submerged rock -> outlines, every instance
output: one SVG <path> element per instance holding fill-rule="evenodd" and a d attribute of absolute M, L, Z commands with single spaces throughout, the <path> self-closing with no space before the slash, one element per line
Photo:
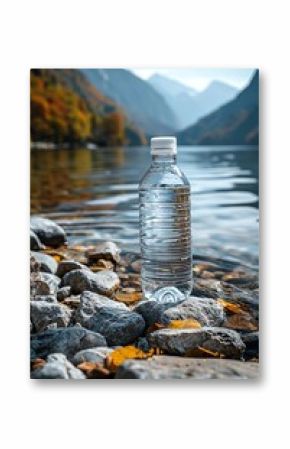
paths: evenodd
<path fill-rule="evenodd" d="M 71 363 L 67 360 L 66 356 L 60 353 L 55 353 L 57 354 L 52 354 L 47 357 L 47 363 L 31 372 L 31 378 L 36 379 L 86 379 L 85 375 Z"/>
<path fill-rule="evenodd" d="M 51 302 L 43 301 L 31 301 L 31 308 L 30 310 L 31 320 L 37 333 L 52 327 L 65 327 L 69 324 L 72 314 L 72 310 L 66 306 Z"/>
<path fill-rule="evenodd" d="M 32 250 L 31 255 L 36 261 L 39 265 L 40 267 L 40 271 L 55 274 L 57 270 L 58 265 L 54 258 L 46 254 L 38 252 L 33 252 Z"/>
<path fill-rule="evenodd" d="M 50 273 L 36 272 L 31 274 L 30 290 L 32 296 L 39 295 L 55 295 L 57 291 L 58 287 L 60 283 L 60 279 L 56 276 Z"/>
<path fill-rule="evenodd" d="M 70 286 L 73 294 L 77 294 L 81 293 L 86 290 L 109 296 L 111 296 L 115 290 L 119 287 L 120 281 L 118 275 L 114 272 L 109 270 L 105 270 L 95 273 L 92 272 L 86 269 L 80 269 L 76 270 L 73 270 L 63 276 L 62 283 L 63 286 Z"/>
<path fill-rule="evenodd" d="M 31 217 L 30 226 L 31 230 L 35 233 L 41 242 L 47 246 L 56 247 L 60 246 L 66 243 L 66 236 L 65 232 L 62 227 L 61 227 L 51 220 L 40 217 Z"/>
<path fill-rule="evenodd" d="M 229 329 L 214 327 L 205 327 L 197 329 L 161 329 L 154 332 L 148 336 L 148 340 L 152 347 L 156 347 L 169 354 L 176 355 L 189 355 L 196 350 L 204 349 L 214 353 L 221 354 L 225 357 L 234 358 L 241 358 L 245 349 L 245 345 L 241 339 L 240 335 L 235 331 Z"/>
<path fill-rule="evenodd" d="M 39 357 L 44 358 L 53 353 L 61 353 L 66 355 L 69 359 L 73 357 L 75 353 L 83 349 L 92 348 L 98 346 L 106 346 L 107 344 L 106 339 L 101 335 L 78 326 L 74 326 L 74 327 L 50 329 L 40 333 L 32 335 L 31 340 L 31 358 L 34 359 Z"/>
<path fill-rule="evenodd" d="M 211 359 L 198 359 L 182 357 L 166 356 L 155 356 L 150 359 L 144 360 L 128 360 L 121 365 L 118 369 L 115 377 L 119 379 L 142 379 L 146 380 L 157 379 L 185 379 L 189 378 L 202 380 L 211 379 L 256 379 L 259 375 L 259 365 L 256 363 L 243 362 L 235 360 Z"/>
<path fill-rule="evenodd" d="M 162 320 L 166 323 L 172 320 L 177 320 L 194 319 L 198 321 L 201 325 L 210 326 L 219 326 L 224 320 L 224 313 L 222 305 L 215 300 L 208 298 L 191 297 L 180 304 L 165 311 L 162 315 Z"/>

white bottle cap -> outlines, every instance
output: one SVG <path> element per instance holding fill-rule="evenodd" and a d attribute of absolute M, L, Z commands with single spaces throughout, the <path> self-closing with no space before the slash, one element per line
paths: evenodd
<path fill-rule="evenodd" d="M 151 138 L 151 154 L 154 155 L 172 155 L 176 154 L 177 150 L 177 142 L 176 137 L 168 136 L 156 137 Z"/>

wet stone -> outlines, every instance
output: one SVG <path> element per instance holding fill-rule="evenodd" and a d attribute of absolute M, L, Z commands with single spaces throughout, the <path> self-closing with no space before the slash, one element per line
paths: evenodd
<path fill-rule="evenodd" d="M 57 299 L 58 301 L 62 301 L 67 298 L 71 295 L 71 287 L 69 286 L 65 286 L 67 287 L 63 287 L 59 289 L 58 288 L 57 295 Z"/>
<path fill-rule="evenodd" d="M 39 239 L 35 233 L 31 230 L 30 231 L 30 249 L 35 251 L 40 250 L 44 248 L 44 245 L 42 245 Z"/>
<path fill-rule="evenodd" d="M 108 260 L 117 263 L 120 261 L 120 250 L 117 245 L 113 242 L 104 242 L 96 245 L 93 249 L 89 249 L 86 253 L 87 259 L 88 257 L 88 262 L 91 263 L 99 260 L 100 259 Z"/>
<path fill-rule="evenodd" d="M 80 269 L 89 269 L 88 267 L 77 261 L 71 260 L 63 260 L 58 264 L 57 271 L 56 273 L 58 277 L 62 278 L 65 274 L 73 270 Z"/>
<path fill-rule="evenodd" d="M 65 232 L 62 227 L 61 227 L 51 220 L 40 217 L 31 217 L 30 226 L 31 230 L 35 233 L 41 242 L 47 246 L 56 247 L 60 246 L 66 243 L 66 236 Z"/>
<path fill-rule="evenodd" d="M 60 283 L 60 279 L 56 276 L 50 273 L 36 272 L 31 274 L 31 279 L 30 286 L 31 296 L 40 295 L 55 295 L 57 291 L 58 287 Z"/>
<path fill-rule="evenodd" d="M 50 303 L 57 303 L 57 299 L 55 295 L 38 295 L 31 297 L 31 301 L 42 301 Z"/>
<path fill-rule="evenodd" d="M 146 327 L 149 327 L 155 323 L 161 323 L 161 321 L 166 324 L 170 323 L 170 318 L 166 319 L 165 315 L 162 321 L 163 314 L 166 310 L 170 308 L 175 306 L 175 304 L 169 303 L 161 303 L 154 300 L 144 300 L 135 306 L 133 310 L 141 315 L 146 323 Z"/>
<path fill-rule="evenodd" d="M 259 356 L 259 332 L 248 332 L 241 335 L 242 339 L 246 346 L 245 355 L 245 359 L 247 360 L 253 358 L 258 358 Z"/>
<path fill-rule="evenodd" d="M 80 270 L 78 269 L 70 272 L 65 275 L 62 280 L 62 286 L 70 286 L 73 294 L 78 294 L 84 291 L 90 291 L 109 296 L 111 296 L 115 290 L 119 287 L 120 283 L 119 277 L 115 272 L 107 270 L 102 271 L 95 273 L 85 269 Z"/>
<path fill-rule="evenodd" d="M 86 362 L 99 363 L 103 364 L 104 363 L 107 356 L 109 354 L 113 351 L 113 349 L 108 347 L 97 347 L 95 348 L 85 349 L 80 351 L 76 353 L 72 359 L 72 363 L 77 366 L 81 363 Z"/>

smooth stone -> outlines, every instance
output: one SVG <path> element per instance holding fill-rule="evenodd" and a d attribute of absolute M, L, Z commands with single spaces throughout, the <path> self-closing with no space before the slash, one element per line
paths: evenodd
<path fill-rule="evenodd" d="M 95 347 L 97 348 L 93 348 L 82 350 L 76 353 L 72 359 L 72 363 L 77 366 L 81 363 L 86 362 L 99 363 L 103 364 L 104 363 L 107 356 L 109 354 L 114 350 L 113 348 L 105 347 Z"/>
<path fill-rule="evenodd" d="M 56 303 L 57 305 L 57 299 L 55 295 L 37 295 L 32 297 L 31 296 L 31 301 L 44 301 L 48 303 Z"/>
<path fill-rule="evenodd" d="M 118 369 L 115 378 L 120 379 L 134 379 L 153 380 L 166 379 L 196 379 L 200 380 L 215 379 L 256 379 L 259 375 L 259 366 L 257 363 L 243 362 L 235 360 L 217 359 L 199 359 L 183 357 L 169 356 L 155 356 L 146 360 L 126 360 Z"/>
<path fill-rule="evenodd" d="M 56 275 L 61 278 L 67 273 L 73 270 L 80 269 L 89 269 L 87 266 L 77 261 L 71 260 L 64 260 L 60 262 L 59 263 L 57 269 Z"/>
<path fill-rule="evenodd" d="M 55 247 L 61 246 L 66 243 L 66 236 L 65 232 L 62 227 L 57 224 L 51 220 L 40 217 L 31 217 L 30 223 L 30 227 L 32 230 L 38 237 L 42 243 L 48 246 Z"/>
<path fill-rule="evenodd" d="M 41 243 L 39 239 L 35 233 L 34 231 L 30 230 L 30 249 L 35 251 L 43 249 L 44 247 Z"/>
<path fill-rule="evenodd" d="M 55 327 L 65 327 L 69 324 L 72 314 L 72 310 L 66 306 L 45 301 L 30 301 L 30 312 L 31 320 L 37 333 L 45 330 L 53 326 Z"/>
<path fill-rule="evenodd" d="M 40 267 L 40 271 L 49 273 L 56 274 L 57 269 L 58 265 L 54 258 L 49 255 L 43 253 L 31 251 L 31 255 L 36 261 L 39 265 Z"/>
<path fill-rule="evenodd" d="M 141 315 L 137 314 L 137 313 L 119 309 L 115 307 L 102 307 L 100 310 L 90 317 L 86 322 L 86 327 L 91 330 L 99 333 L 105 336 L 109 346 L 120 345 L 127 345 L 133 343 L 137 338 L 143 334 L 145 327 L 145 323 Z"/>
<path fill-rule="evenodd" d="M 239 334 L 234 330 L 216 327 L 205 327 L 197 329 L 160 329 L 148 335 L 148 339 L 150 346 L 158 348 L 169 354 L 176 355 L 186 355 L 195 350 L 199 349 L 201 347 L 212 352 L 220 353 L 229 358 L 241 358 L 245 349 L 245 345 L 242 340 Z"/>
<path fill-rule="evenodd" d="M 72 363 L 68 361 L 65 355 L 55 353 L 57 354 L 50 354 L 47 358 L 47 363 L 43 366 L 34 370 L 31 374 L 31 378 L 36 379 L 73 379 L 77 380 L 82 379 L 86 379 L 86 377 L 81 370 L 77 369 Z"/>
<path fill-rule="evenodd" d="M 90 263 L 98 260 L 101 259 L 109 260 L 118 263 L 120 260 L 120 250 L 118 246 L 113 242 L 107 241 L 108 242 L 103 242 L 96 245 L 93 249 L 89 249 L 86 253 L 86 257 L 87 257 Z"/>
<path fill-rule="evenodd" d="M 70 286 L 73 294 L 77 294 L 81 293 L 86 290 L 109 296 L 119 287 L 120 281 L 118 275 L 114 272 L 109 270 L 105 270 L 95 273 L 85 269 L 77 269 L 65 274 L 62 280 L 62 286 Z"/>
<path fill-rule="evenodd" d="M 55 275 L 50 273 L 36 272 L 31 274 L 31 279 L 30 286 L 31 294 L 32 296 L 39 295 L 55 295 L 58 289 L 58 287 L 60 283 L 60 279 Z"/>
<path fill-rule="evenodd" d="M 107 344 L 106 339 L 101 335 L 78 326 L 73 327 L 50 329 L 45 331 L 31 336 L 31 359 L 40 358 L 44 358 L 53 353 L 61 353 L 66 355 L 70 360 L 74 355 L 75 353 L 81 350 L 101 346 L 106 346 Z"/>
<path fill-rule="evenodd" d="M 257 331 L 255 332 L 248 332 L 244 334 L 241 334 L 241 337 L 246 346 L 245 355 L 245 357 L 247 360 L 254 357 L 258 357 L 259 355 L 259 332 Z"/>
<path fill-rule="evenodd" d="M 194 319 L 198 321 L 201 325 L 206 326 L 219 326 L 224 320 L 224 315 L 223 306 L 215 300 L 208 298 L 191 297 L 180 304 L 165 311 L 162 316 L 161 320 L 164 320 L 165 323 L 172 320 L 177 320 Z"/>
<path fill-rule="evenodd" d="M 176 306 L 176 304 L 168 303 L 161 303 L 155 300 L 151 299 L 142 301 L 135 306 L 133 310 L 138 313 L 142 316 L 145 322 L 147 327 L 151 326 L 155 323 L 161 323 L 161 317 L 163 316 L 163 312 L 168 309 Z M 168 324 L 171 321 L 168 319 L 166 323 L 166 318 L 164 316 L 163 323 Z"/>
<path fill-rule="evenodd" d="M 123 303 L 112 300 L 105 296 L 100 295 L 89 291 L 84 291 L 80 297 L 80 304 L 76 312 L 75 317 L 75 321 L 86 327 L 87 323 L 90 317 L 97 313 L 104 307 L 115 308 L 121 310 L 129 311 L 129 308 Z"/>
<path fill-rule="evenodd" d="M 71 287 L 69 286 L 65 286 L 67 287 L 63 287 L 59 289 L 58 288 L 57 295 L 57 299 L 58 301 L 62 301 L 71 295 Z"/>

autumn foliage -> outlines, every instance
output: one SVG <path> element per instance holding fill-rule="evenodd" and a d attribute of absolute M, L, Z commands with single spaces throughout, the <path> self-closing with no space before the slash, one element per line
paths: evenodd
<path fill-rule="evenodd" d="M 31 140 L 35 142 L 52 142 L 57 144 L 64 143 L 75 144 L 73 143 L 93 142 L 100 145 L 116 145 L 128 143 L 143 143 L 144 137 L 128 123 L 123 111 L 116 106 L 111 100 L 104 97 L 76 70 L 34 69 L 31 73 Z"/>

